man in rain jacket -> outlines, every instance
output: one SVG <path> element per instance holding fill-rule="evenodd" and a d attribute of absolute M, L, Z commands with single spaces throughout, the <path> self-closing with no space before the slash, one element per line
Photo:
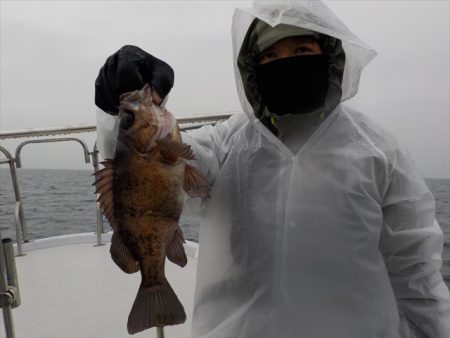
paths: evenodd
<path fill-rule="evenodd" d="M 232 28 L 236 82 L 244 112 L 214 126 L 207 126 L 183 135 L 183 141 L 192 145 L 198 163 L 213 184 L 210 200 L 206 201 L 201 230 L 192 336 L 219 337 L 447 337 L 450 333 L 450 296 L 440 273 L 443 234 L 434 218 L 434 200 L 406 150 L 389 133 L 360 113 L 341 104 L 356 94 L 362 70 L 376 54 L 348 29 L 325 5 L 318 1 L 255 2 L 253 8 L 235 11 Z M 115 104 L 107 105 L 121 93 L 117 85 L 132 77 L 134 87 L 127 90 L 139 89 L 146 82 L 150 82 L 163 98 L 167 95 L 174 80 L 170 66 L 129 45 L 108 59 L 96 82 L 96 104 L 105 111 L 114 115 Z M 141 67 L 147 62 L 152 67 Z"/>

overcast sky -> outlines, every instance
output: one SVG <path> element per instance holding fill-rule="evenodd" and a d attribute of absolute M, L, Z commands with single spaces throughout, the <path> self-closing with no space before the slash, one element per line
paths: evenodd
<path fill-rule="evenodd" d="M 230 30 L 232 14 L 235 7 L 251 7 L 249 1 L 9 1 L 0 0 L 1 23 L 0 30 L 0 131 L 77 124 L 95 124 L 94 83 L 99 69 L 107 57 L 125 44 L 134 44 L 169 63 L 175 69 L 175 83 L 167 107 L 177 116 L 229 112 L 241 110 L 234 83 Z M 347 103 L 385 126 L 410 150 L 424 177 L 450 177 L 449 113 L 450 107 L 449 30 L 449 1 L 335 1 L 324 1 L 346 24 L 352 31 L 377 50 L 378 55 L 363 72 L 359 93 Z M 28 168 L 90 168 L 83 160 L 81 149 L 77 143 L 61 145 L 29 145 L 23 152 L 23 167 Z M 1 145 L 13 152 L 18 141 L 0 141 Z M 95 135 L 80 135 L 92 147 Z"/>

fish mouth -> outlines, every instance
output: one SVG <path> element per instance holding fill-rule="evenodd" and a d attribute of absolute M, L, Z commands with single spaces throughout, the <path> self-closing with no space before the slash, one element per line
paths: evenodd
<path fill-rule="evenodd" d="M 168 136 L 175 126 L 176 124 L 176 120 L 164 107 L 163 111 L 166 113 L 163 118 L 158 121 L 158 125 L 156 127 L 156 131 L 154 135 L 149 143 L 147 148 L 147 152 L 151 150 L 155 145 L 155 141 L 158 140 L 162 139 Z"/>
<path fill-rule="evenodd" d="M 155 145 L 155 141 L 162 139 L 168 136 L 176 125 L 176 120 L 174 116 L 164 108 L 163 108 L 160 116 L 156 115 L 152 121 L 145 119 L 136 118 L 134 113 L 128 112 L 124 110 L 127 115 L 125 115 L 123 125 L 121 125 L 120 130 L 126 141 L 127 146 L 133 148 L 137 153 L 144 154 L 150 152 Z M 132 115 L 132 117 L 128 117 L 128 115 Z"/>

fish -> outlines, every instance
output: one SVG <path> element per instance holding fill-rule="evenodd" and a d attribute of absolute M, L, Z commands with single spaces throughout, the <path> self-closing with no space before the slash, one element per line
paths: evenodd
<path fill-rule="evenodd" d="M 119 128 L 114 158 L 101 162 L 104 168 L 94 173 L 96 192 L 101 210 L 110 223 L 113 230 L 110 249 L 111 258 L 121 270 L 129 274 L 141 271 L 141 282 L 128 318 L 127 329 L 130 335 L 150 328 L 181 324 L 187 319 L 184 308 L 167 279 L 164 270 L 166 258 L 183 268 L 188 263 L 183 244 L 185 241 L 179 224 L 185 193 L 192 197 L 209 197 L 211 188 L 207 178 L 195 167 L 187 162 L 195 158 L 194 154 L 190 146 L 182 142 L 180 130 L 175 118 L 167 109 L 161 107 L 154 102 L 155 93 L 149 84 L 140 89 L 120 95 L 119 117 Z"/>

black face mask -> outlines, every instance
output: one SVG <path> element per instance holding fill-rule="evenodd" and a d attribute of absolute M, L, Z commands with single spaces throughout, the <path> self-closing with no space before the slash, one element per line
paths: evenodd
<path fill-rule="evenodd" d="M 257 66 L 257 85 L 263 101 L 267 106 L 270 112 L 278 115 L 293 114 L 302 114 L 311 112 L 318 108 L 324 103 L 328 89 L 328 55 L 308 55 L 283 58 L 264 64 Z"/>

